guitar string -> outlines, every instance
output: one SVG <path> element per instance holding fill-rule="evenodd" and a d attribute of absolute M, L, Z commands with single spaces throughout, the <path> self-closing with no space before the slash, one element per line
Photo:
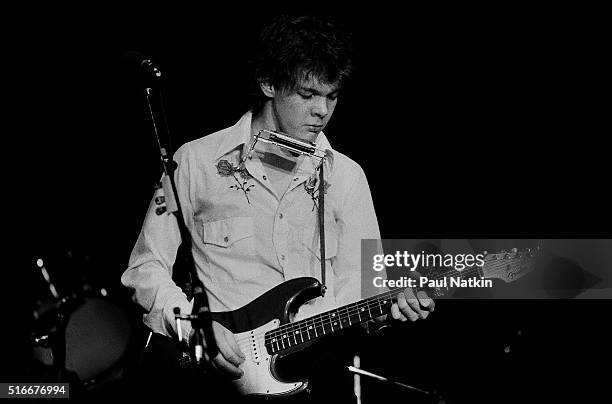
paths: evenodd
<path fill-rule="evenodd" d="M 300 337 L 296 336 L 295 332 L 299 330 L 293 328 L 292 332 L 280 333 L 288 335 L 285 339 L 286 342 L 277 342 L 275 346 L 279 347 L 279 351 L 285 349 L 285 345 L 289 345 L 290 348 L 300 344 L 305 343 L 311 340 L 310 335 L 313 332 L 308 332 L 308 327 L 313 327 L 313 330 L 317 328 L 322 329 L 326 325 L 324 321 L 321 321 L 320 326 L 308 323 L 309 319 L 301 320 L 306 322 L 300 329 Z M 367 313 L 363 312 L 365 316 L 371 316 L 365 320 L 361 320 L 361 319 L 344 326 L 337 325 L 335 329 L 333 325 L 331 316 L 327 325 L 331 326 L 332 330 L 326 332 L 321 332 L 317 335 L 315 330 L 315 339 L 329 333 L 337 331 L 339 326 L 342 329 L 365 322 L 380 315 L 385 315 L 384 311 L 380 310 L 382 314 L 374 315 L 371 314 L 371 308 L 378 308 L 389 303 L 381 304 L 379 302 L 368 302 Z M 249 349 L 252 344 L 250 335 L 236 340 L 240 347 L 248 347 Z M 262 332 L 255 334 L 255 338 L 260 344 L 262 341 L 260 336 L 264 335 L 264 345 L 268 342 L 273 344 L 272 339 L 266 336 L 267 332 Z M 363 311 L 355 311 L 349 316 L 356 316 Z M 306 332 L 308 336 L 307 340 L 303 340 L 303 333 Z M 340 315 L 344 316 L 349 312 L 347 308 L 342 310 L 347 312 Z M 388 292 L 390 301 L 394 292 Z M 295 342 L 290 342 L 289 338 L 293 337 Z M 341 322 L 341 320 L 334 320 L 337 322 Z M 395 291 L 403 290 L 401 288 Z M 280 349 L 281 345 L 284 348 Z"/>
<path fill-rule="evenodd" d="M 380 309 L 381 304 L 388 305 L 380 301 L 393 297 L 391 295 L 404 289 L 405 288 L 398 288 L 382 294 L 338 309 L 329 311 L 295 323 L 286 324 L 276 329 L 258 333 L 254 335 L 241 338 L 236 342 L 243 343 L 242 346 L 251 345 L 250 340 L 254 337 L 261 343 L 261 334 L 264 334 L 264 344 L 268 342 L 272 343 L 273 339 L 285 334 L 289 348 L 304 343 L 302 334 L 304 331 L 308 332 L 309 327 L 320 327 L 323 331 L 326 324 L 331 327 L 331 332 L 337 331 L 333 325 L 334 321 L 338 322 L 341 330 L 347 326 L 342 326 L 342 320 L 331 314 L 339 314 L 340 317 L 345 316 L 359 316 L 359 313 L 363 313 L 366 305 L 370 318 L 366 320 L 357 322 L 362 323 L 378 316 L 379 315 L 372 316 L 370 309 L 379 307 L 380 315 L 386 314 Z M 489 273 L 499 272 L 510 264 L 501 260 L 488 265 L 492 268 L 487 268 Z M 469 276 L 483 271 L 478 267 L 470 267 L 464 270 L 458 272 L 460 276 Z M 439 280 L 456 271 L 451 270 L 431 279 Z M 289 339 L 287 339 L 293 336 L 295 341 L 292 346 Z M 297 342 L 296 330 L 299 334 L 301 342 Z M 283 343 L 281 337 L 281 343 L 275 342 L 278 348 Z M 349 326 L 353 326 L 349 318 Z M 308 334 L 308 341 L 312 340 Z"/>
<path fill-rule="evenodd" d="M 301 329 L 299 323 L 307 320 L 302 320 L 298 322 L 286 324 L 274 330 L 270 331 L 270 339 L 287 332 L 294 331 Z M 320 314 L 307 319 L 316 322 L 318 321 L 323 323 L 332 319 L 331 314 L 341 309 L 335 309 Z M 463 270 L 459 273 L 463 276 L 470 276 L 476 274 L 481 273 L 482 269 L 476 267 L 470 267 L 469 269 Z M 373 304 L 378 304 L 379 298 L 383 298 L 383 294 L 399 292 L 405 288 L 398 288 L 389 292 L 366 299 L 361 303 L 364 304 L 368 300 L 376 300 Z M 508 265 L 505 263 L 501 264 L 497 263 L 495 264 L 491 264 L 492 270 L 489 272 L 499 272 L 501 268 Z M 430 278 L 430 279 L 439 280 L 446 277 L 450 273 L 455 272 L 451 270 L 436 276 Z M 346 306 L 344 310 L 350 310 L 349 307 L 358 303 L 354 303 Z"/>
<path fill-rule="evenodd" d="M 345 308 L 333 310 L 314 316 L 310 318 L 293 323 L 286 324 L 274 330 L 270 330 L 268 340 L 292 331 L 298 331 L 306 329 L 309 325 L 320 326 L 331 323 L 334 318 L 331 314 L 340 310 L 350 313 L 351 310 L 355 310 L 352 315 L 357 314 L 363 308 L 358 305 L 363 305 L 368 304 L 368 310 L 373 307 L 379 304 L 379 300 L 384 299 L 386 294 L 392 294 L 405 288 L 396 288 L 398 289 L 364 300 L 364 301 L 345 306 Z M 459 273 L 462 275 L 469 276 L 482 272 L 480 268 L 471 267 Z M 506 267 L 508 263 L 495 263 L 490 265 L 492 269 L 488 272 L 499 272 L 500 267 Z M 454 272 L 452 270 L 431 278 L 435 280 L 439 280 Z M 306 324 L 311 321 L 313 324 Z M 351 306 L 356 306 L 358 307 L 349 307 Z"/>
<path fill-rule="evenodd" d="M 292 333 L 285 332 L 286 337 L 274 343 L 268 337 L 266 332 L 258 333 L 255 338 L 257 344 L 266 346 L 266 344 L 270 344 L 273 350 L 276 347 L 275 353 L 306 343 L 312 340 L 310 331 L 308 331 L 308 327 L 312 327 L 324 329 L 326 321 L 331 328 L 327 333 L 328 334 L 339 331 L 337 327 L 341 329 L 347 328 L 347 326 L 342 326 L 342 320 L 335 320 L 339 325 L 334 329 L 333 323 L 334 319 L 330 317 L 322 322 L 320 327 L 315 326 L 313 320 L 313 325 L 310 325 L 307 320 L 304 324 L 305 328 L 301 327 L 299 330 L 299 339 L 294 328 Z M 383 299 L 388 300 L 381 297 L 375 301 L 367 301 L 367 307 L 369 318 L 365 320 L 360 319 L 352 323 L 349 321 L 349 327 L 365 322 L 388 312 L 389 303 L 380 301 Z M 251 346 L 252 342 L 249 337 L 238 339 L 237 342 L 242 351 L 251 353 Z M 338 311 L 341 316 L 356 316 L 355 312 L 349 315 L 350 309 L 346 308 Z M 315 330 L 315 339 L 326 334 L 322 332 L 318 336 Z M 404 288 L 402 288 L 386 293 L 390 295 Z M 305 330 L 307 334 L 307 338 L 305 341 L 302 334 Z M 376 309 L 380 312 L 372 315 L 372 309 Z M 265 339 L 262 341 L 262 333 Z M 362 307 L 366 302 L 361 303 Z M 293 342 L 290 341 L 293 336 Z"/>

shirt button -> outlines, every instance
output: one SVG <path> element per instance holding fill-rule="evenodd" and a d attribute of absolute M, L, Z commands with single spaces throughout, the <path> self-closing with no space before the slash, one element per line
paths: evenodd
<path fill-rule="evenodd" d="M 282 255 L 281 256 L 281 260 L 283 260 L 283 262 L 286 258 L 284 254 Z"/>
<path fill-rule="evenodd" d="M 267 178 L 264 174 L 263 179 L 263 180 L 267 180 Z"/>
<path fill-rule="evenodd" d="M 298 178 L 294 178 L 294 181 L 298 181 L 300 179 Z"/>
<path fill-rule="evenodd" d="M 227 236 L 224 237 L 224 242 L 228 242 L 229 241 L 229 237 Z"/>
<path fill-rule="evenodd" d="M 281 219 L 285 216 L 281 213 L 279 215 L 280 220 Z"/>

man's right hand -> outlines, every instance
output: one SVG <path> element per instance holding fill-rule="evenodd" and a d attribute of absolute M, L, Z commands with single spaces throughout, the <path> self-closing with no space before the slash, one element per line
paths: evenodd
<path fill-rule="evenodd" d="M 238 379 L 243 375 L 243 371 L 239 368 L 240 364 L 244 362 L 245 356 L 239 347 L 233 334 L 227 329 L 217 322 L 213 321 L 212 326 L 215 338 L 219 351 L 215 358 L 211 359 L 206 350 L 207 345 L 204 339 L 204 360 L 214 369 L 221 374 L 234 379 Z"/>

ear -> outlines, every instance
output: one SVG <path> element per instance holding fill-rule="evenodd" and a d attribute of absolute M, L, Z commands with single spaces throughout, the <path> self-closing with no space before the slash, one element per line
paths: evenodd
<path fill-rule="evenodd" d="M 269 83 L 270 82 L 261 81 L 260 83 L 260 87 L 262 91 L 265 96 L 270 98 L 274 98 L 275 94 L 275 91 L 274 86 Z"/>

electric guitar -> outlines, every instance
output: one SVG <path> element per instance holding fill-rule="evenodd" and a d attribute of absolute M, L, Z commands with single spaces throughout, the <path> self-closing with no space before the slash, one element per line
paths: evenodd
<path fill-rule="evenodd" d="M 322 296 L 322 285 L 316 278 L 302 277 L 285 282 L 275 287 L 241 308 L 227 312 L 211 312 L 212 318 L 232 332 L 246 359 L 240 366 L 244 373 L 242 377 L 233 381 L 235 388 L 243 395 L 283 396 L 296 394 L 308 387 L 308 380 L 283 380 L 276 371 L 276 363 L 278 359 L 304 349 L 322 337 L 373 319 L 388 313 L 397 293 L 405 288 L 399 288 L 329 311 L 293 323 L 289 320 L 302 304 L 312 299 Z M 472 267 L 456 272 L 454 276 L 469 277 L 495 278 L 510 282 L 519 279 L 531 270 L 538 249 L 534 250 L 503 252 L 485 255 L 483 267 Z M 429 276 L 430 279 L 449 276 L 449 272 Z"/>

